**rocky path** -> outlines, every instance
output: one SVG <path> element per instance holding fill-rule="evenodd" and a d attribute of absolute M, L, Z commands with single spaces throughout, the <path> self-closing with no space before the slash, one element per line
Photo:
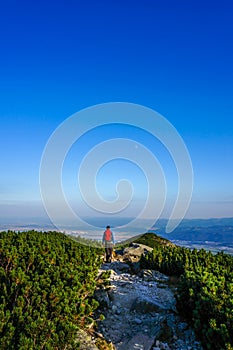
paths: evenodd
<path fill-rule="evenodd" d="M 107 270 L 111 270 L 110 285 L 108 289 L 99 291 L 96 295 L 102 306 L 101 312 L 105 315 L 105 320 L 100 322 L 98 332 L 102 334 L 104 338 L 113 344 L 113 348 L 117 350 L 157 350 L 161 349 L 192 350 L 202 350 L 201 345 L 196 341 L 194 333 L 182 319 L 178 315 L 176 311 L 174 294 L 168 283 L 168 277 L 158 272 L 150 270 L 141 270 L 137 275 L 131 273 L 129 265 L 119 261 L 115 261 L 110 264 L 103 264 L 99 274 Z"/>

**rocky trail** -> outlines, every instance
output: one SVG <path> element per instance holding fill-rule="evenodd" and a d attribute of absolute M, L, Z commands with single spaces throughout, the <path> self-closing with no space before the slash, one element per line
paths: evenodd
<path fill-rule="evenodd" d="M 127 251 L 122 256 L 116 256 L 115 261 L 108 264 L 103 264 L 99 272 L 100 276 L 105 271 L 110 271 L 109 287 L 97 290 L 96 297 L 99 302 L 101 307 L 99 312 L 105 315 L 105 320 L 98 322 L 98 333 L 104 337 L 108 342 L 112 344 L 112 349 L 121 350 L 157 350 L 161 349 L 192 350 L 203 350 L 200 344 L 196 339 L 193 330 L 181 318 L 177 313 L 175 305 L 174 288 L 170 284 L 169 277 L 153 270 L 140 270 L 137 262 L 140 255 L 138 251 L 145 252 L 146 248 L 137 246 L 132 247 L 131 252 Z M 131 264 L 124 262 L 126 261 L 131 262 Z"/>

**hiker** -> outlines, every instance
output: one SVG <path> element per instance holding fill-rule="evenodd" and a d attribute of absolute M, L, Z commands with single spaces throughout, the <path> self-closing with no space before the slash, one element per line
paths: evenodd
<path fill-rule="evenodd" d="M 114 243 L 114 237 L 109 225 L 107 227 L 106 225 L 106 230 L 104 232 L 102 240 L 102 243 L 105 247 L 106 262 L 108 263 L 111 262 L 112 258 L 112 255 Z"/>

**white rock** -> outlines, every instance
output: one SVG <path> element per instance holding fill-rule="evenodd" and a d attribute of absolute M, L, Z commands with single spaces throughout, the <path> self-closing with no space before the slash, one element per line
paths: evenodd
<path fill-rule="evenodd" d="M 136 318 L 135 317 L 134 322 L 139 325 L 142 323 L 142 320 L 138 318 Z"/>
<path fill-rule="evenodd" d="M 171 310 L 175 302 L 173 291 L 169 289 L 159 289 L 156 281 L 163 280 L 165 283 L 165 277 L 155 271 L 152 274 L 153 279 L 147 281 L 135 275 L 127 274 L 128 265 L 123 264 L 122 269 L 119 261 L 110 265 L 116 272 L 112 274 L 112 280 L 110 279 L 111 284 L 107 291 L 109 298 L 109 309 L 106 311 L 105 320 L 100 323 L 101 332 L 105 338 L 112 341 L 115 346 L 120 349 L 129 350 L 133 349 L 138 350 L 146 349 L 157 350 L 169 350 L 173 349 L 180 350 L 188 349 L 203 350 L 199 343 L 195 341 L 195 337 L 193 333 L 187 333 L 186 329 L 190 328 L 184 323 L 181 323 L 177 316 L 165 310 Z M 163 342 L 155 340 L 158 333 L 163 328 L 165 320 L 171 331 L 169 334 L 174 334 L 173 343 L 170 348 L 168 344 L 170 338 L 163 338 Z M 164 328 L 164 336 L 166 334 Z M 177 334 L 180 335 L 178 339 Z"/>
<path fill-rule="evenodd" d="M 117 308 L 117 306 L 116 305 L 112 305 L 112 311 L 115 312 L 116 312 Z"/>

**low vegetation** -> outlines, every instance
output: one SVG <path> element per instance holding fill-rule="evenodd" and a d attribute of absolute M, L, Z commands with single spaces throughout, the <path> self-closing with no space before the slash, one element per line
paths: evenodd
<path fill-rule="evenodd" d="M 39 349 L 52 350 L 79 349 L 77 334 L 78 329 L 86 329 L 93 324 L 92 316 L 98 305 L 93 296 L 98 283 L 106 283 L 106 276 L 97 277 L 99 268 L 102 262 L 103 248 L 94 248 L 92 242 L 77 241 L 59 232 L 9 232 L 0 232 L 0 349 L 5 350 L 20 350 Z M 170 242 L 152 233 L 146 233 L 129 241 L 123 242 L 121 246 L 129 245 L 131 241 L 153 247 L 153 251 L 141 259 L 141 267 L 154 269 L 174 277 L 178 280 L 176 297 L 178 310 L 192 325 L 195 330 L 205 349 L 224 350 L 233 350 L 233 257 L 223 253 L 213 254 L 202 249 L 198 251 L 176 246 Z"/>
<path fill-rule="evenodd" d="M 81 245 L 63 234 L 56 232 L 0 232 L 0 286 L 1 290 L 0 301 L 0 349 L 15 350 L 44 349 L 48 350 L 60 349 L 78 349 L 77 329 L 87 327 L 94 322 L 91 317 L 98 304 L 92 297 L 95 290 L 98 270 L 102 261 L 98 251 L 85 245 Z"/>
<path fill-rule="evenodd" d="M 146 245 L 150 247 L 155 248 L 163 246 L 167 246 L 174 247 L 176 246 L 167 239 L 161 237 L 153 233 L 147 233 L 143 235 L 142 235 L 134 241 L 135 243 L 142 244 Z"/>
<path fill-rule="evenodd" d="M 151 238 L 151 234 L 147 234 L 140 238 L 141 243 L 154 247 L 153 251 L 141 259 L 141 267 L 154 269 L 166 274 L 179 277 L 176 299 L 177 299 L 177 307 L 180 312 L 193 326 L 198 338 L 202 341 L 203 347 L 207 349 L 214 349 L 218 350 L 222 349 L 233 350 L 233 257 L 223 253 L 219 253 L 215 255 L 202 249 L 198 251 L 172 245 L 156 244 L 154 242 L 162 242 L 158 236 Z"/>

